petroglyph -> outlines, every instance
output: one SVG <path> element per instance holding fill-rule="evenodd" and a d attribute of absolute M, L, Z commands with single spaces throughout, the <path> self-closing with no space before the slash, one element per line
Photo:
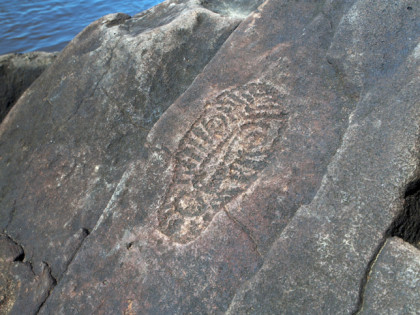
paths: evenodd
<path fill-rule="evenodd" d="M 275 88 L 266 84 L 252 83 L 241 87 L 228 90 L 216 97 L 214 101 L 207 104 L 202 114 L 194 123 L 190 129 L 181 140 L 178 149 L 174 155 L 174 175 L 172 183 L 169 188 L 163 205 L 158 212 L 159 230 L 173 240 L 180 243 L 186 243 L 197 238 L 209 224 L 216 213 L 222 210 L 225 205 L 244 192 L 256 179 L 260 171 L 266 167 L 275 142 L 279 137 L 287 119 L 287 115 L 280 103 L 281 95 Z"/>

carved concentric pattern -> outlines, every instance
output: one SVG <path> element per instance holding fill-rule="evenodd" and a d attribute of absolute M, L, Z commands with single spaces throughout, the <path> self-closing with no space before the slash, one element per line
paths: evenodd
<path fill-rule="evenodd" d="M 280 136 L 287 117 L 286 113 L 280 103 L 281 95 L 275 88 L 266 84 L 252 83 L 241 87 L 228 90 L 217 96 L 213 102 L 207 104 L 202 115 L 196 120 L 188 132 L 184 135 L 174 156 L 174 175 L 172 183 L 168 190 L 163 206 L 158 210 L 159 230 L 176 242 L 186 243 L 198 237 L 209 224 L 217 212 L 222 210 L 225 205 L 244 192 L 257 178 L 262 169 L 266 167 L 273 150 L 273 145 Z"/>

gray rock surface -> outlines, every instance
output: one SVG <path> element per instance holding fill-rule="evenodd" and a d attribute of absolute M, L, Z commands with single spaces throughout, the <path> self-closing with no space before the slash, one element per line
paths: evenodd
<path fill-rule="evenodd" d="M 417 249 L 410 247 L 410 255 L 388 237 L 399 236 L 410 242 L 417 242 L 420 153 L 420 7 L 415 0 L 386 1 L 373 4 L 360 0 L 338 1 L 208 1 L 169 1 L 133 17 L 122 14 L 109 15 L 91 24 L 69 44 L 49 69 L 26 92 L 0 126 L 0 226 L 7 244 L 2 245 L 0 267 L 5 271 L 3 308 L 17 315 L 25 306 L 44 314 L 221 314 L 352 314 L 367 310 L 383 298 L 376 290 L 390 286 L 380 267 L 394 263 L 394 252 L 403 252 L 414 261 Z M 31 267 L 33 277 L 44 280 L 46 289 L 37 291 L 23 272 L 9 271 L 15 265 Z M 407 262 L 400 270 L 417 269 L 417 263 Z M 406 276 L 399 279 L 398 287 L 410 286 Z M 20 283 L 26 284 L 25 295 L 17 289 Z M 416 291 L 405 300 L 420 299 Z M 396 309 L 383 307 L 383 313 Z"/>
<path fill-rule="evenodd" d="M 0 123 L 14 104 L 22 94 L 32 83 L 35 79 L 39 77 L 52 62 L 56 59 L 58 53 L 34 52 L 19 54 L 9 54 L 0 56 Z"/>
<path fill-rule="evenodd" d="M 420 45 L 418 41 L 420 8 L 410 1 L 394 2 L 382 2 L 374 6 L 364 1 L 357 1 L 345 13 L 338 24 L 331 44 L 328 49 L 327 60 L 339 72 L 346 87 L 358 92 L 356 106 L 349 117 L 349 125 L 342 139 L 341 145 L 329 165 L 321 186 L 311 203 L 300 208 L 281 235 L 276 239 L 259 272 L 238 291 L 229 309 L 230 314 L 244 313 L 267 314 L 280 311 L 285 314 L 349 314 L 360 309 L 360 287 L 369 261 L 376 255 L 390 225 L 403 205 L 403 188 L 412 179 L 418 178 L 420 91 L 420 78 L 418 74 Z M 397 36 L 404 29 L 404 39 Z"/>
<path fill-rule="evenodd" d="M 373 264 L 369 276 L 364 294 L 364 299 L 360 314 L 418 314 L 420 309 L 420 301 L 419 297 L 420 287 L 420 251 L 416 248 L 408 243 L 398 238 L 392 238 L 387 240 Z"/>

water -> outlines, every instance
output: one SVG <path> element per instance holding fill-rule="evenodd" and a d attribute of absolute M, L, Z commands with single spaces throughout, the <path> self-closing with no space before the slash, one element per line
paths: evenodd
<path fill-rule="evenodd" d="M 58 51 L 63 49 L 65 45 L 90 23 L 106 14 L 120 12 L 132 15 L 136 14 L 153 6 L 164 0 L 47 0 L 0 0 L 0 55 L 13 52 L 25 52 L 41 50 L 44 51 Z"/>

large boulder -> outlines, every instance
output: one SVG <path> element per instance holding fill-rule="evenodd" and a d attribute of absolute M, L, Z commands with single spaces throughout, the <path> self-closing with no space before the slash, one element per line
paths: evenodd
<path fill-rule="evenodd" d="M 77 36 L 18 102 L 0 127 L 0 226 L 10 251 L 1 262 L 10 291 L 3 292 L 6 309 L 15 315 L 23 310 L 49 314 L 61 313 L 194 314 L 208 313 L 255 314 L 348 314 L 369 310 L 386 298 L 379 291 L 392 285 L 392 279 L 381 271 L 397 262 L 398 250 L 408 257 L 404 266 L 393 268 L 407 274 L 399 278 L 398 290 L 411 290 L 419 277 L 417 248 L 404 242 L 417 243 L 419 184 L 420 67 L 420 8 L 414 0 L 370 4 L 363 0 L 335 1 L 200 1 L 169 1 L 134 17 L 116 13 L 98 20 Z M 11 265 L 30 266 L 34 277 L 46 285 L 32 284 L 24 272 L 13 269 Z M 419 290 L 406 296 L 405 301 L 420 299 Z M 400 303 L 388 309 L 399 312 Z M 18 288 L 25 286 L 25 295 Z"/>
<path fill-rule="evenodd" d="M 0 122 L 2 121 L 8 112 L 21 95 L 44 70 L 56 59 L 58 53 L 36 52 L 28 52 L 30 53 L 18 54 L 9 54 L 0 56 Z"/>

